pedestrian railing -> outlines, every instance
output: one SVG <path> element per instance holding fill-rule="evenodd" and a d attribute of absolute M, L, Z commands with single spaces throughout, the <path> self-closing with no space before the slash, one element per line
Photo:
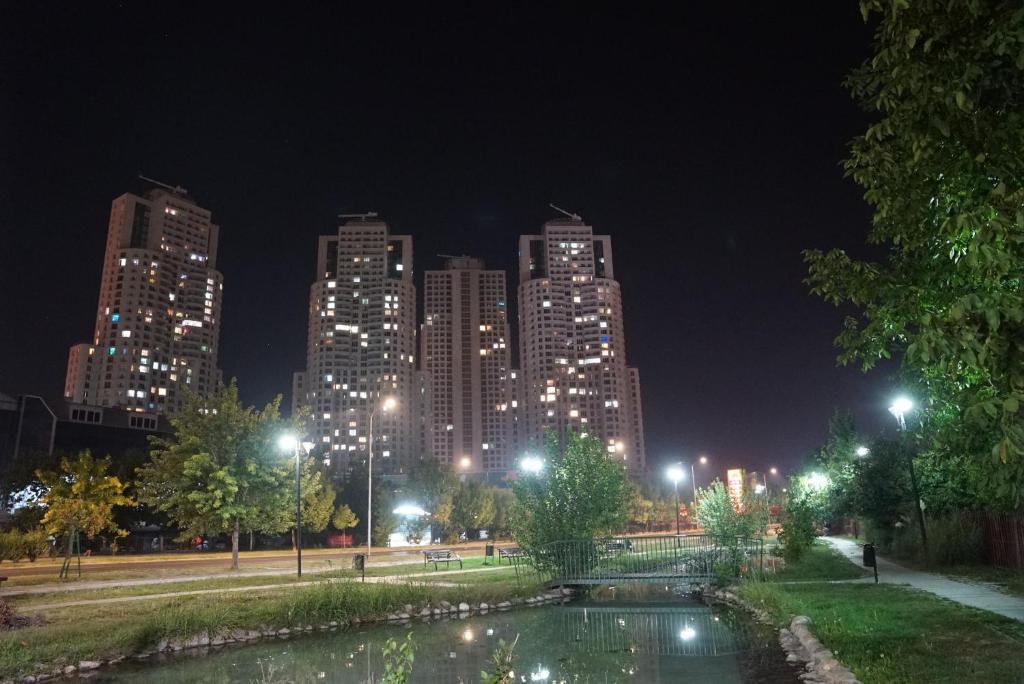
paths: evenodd
<path fill-rule="evenodd" d="M 752 569 L 763 570 L 763 540 L 743 537 L 716 538 L 710 535 L 668 535 L 664 536 L 616 537 L 556 541 L 531 549 L 524 548 L 524 554 L 515 564 L 519 579 L 544 582 L 550 585 L 601 584 L 631 581 L 642 582 L 648 581 L 675 580 L 705 584 L 717 576 L 734 577 Z"/>

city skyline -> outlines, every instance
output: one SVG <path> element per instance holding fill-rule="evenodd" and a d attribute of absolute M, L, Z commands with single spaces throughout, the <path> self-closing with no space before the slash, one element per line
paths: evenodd
<path fill-rule="evenodd" d="M 292 334 L 308 325 L 308 282 L 317 236 L 335 230 L 336 214 L 374 210 L 413 236 L 423 271 L 442 267 L 438 254 L 471 254 L 512 275 L 517 239 L 552 217 L 549 201 L 578 214 L 615 240 L 617 260 L 631 266 L 621 276 L 631 359 L 643 382 L 647 460 L 655 464 L 706 453 L 747 468 L 770 463 L 793 466 L 824 439 L 824 426 L 834 407 L 850 409 L 868 433 L 882 429 L 895 363 L 863 376 L 858 368 L 836 368 L 834 341 L 843 313 L 808 294 L 800 249 L 842 245 L 854 255 L 874 254 L 862 237 L 871 212 L 839 166 L 848 140 L 863 130 L 866 119 L 840 84 L 850 67 L 867 57 L 870 33 L 854 7 L 823 4 L 782 20 L 768 8 L 693 8 L 689 23 L 553 11 L 543 26 L 508 18 L 389 16 L 387 42 L 370 29 L 380 18 L 348 12 L 332 37 L 312 37 L 292 24 L 233 31 L 239 17 L 214 7 L 199 24 L 154 26 L 137 8 L 78 8 L 61 18 L 23 15 L 24 27 L 8 46 L 24 57 L 5 94 L 12 113 L 10 153 L 0 169 L 11 182 L 4 200 L 11 238 L 0 273 L 5 292 L 36 294 L 2 298 L 3 320 L 17 322 L 0 340 L 0 390 L 10 393 L 60 392 L 68 347 L 92 333 L 109 202 L 139 173 L 182 185 L 225 226 L 219 248 L 226 287 L 222 335 L 238 342 L 220 349 L 224 378 L 239 377 L 244 401 L 260 405 L 291 385 L 291 372 L 306 363 L 306 343 Z M 724 44 L 703 28 L 728 24 L 737 38 Z M 53 88 L 64 89 L 75 108 L 57 106 Z M 280 49 L 300 68 L 284 70 Z"/>

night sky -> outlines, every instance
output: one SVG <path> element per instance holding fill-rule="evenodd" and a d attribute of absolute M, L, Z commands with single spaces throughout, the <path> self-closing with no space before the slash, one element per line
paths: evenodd
<path fill-rule="evenodd" d="M 145 190 L 138 173 L 186 187 L 221 226 L 219 265 L 226 279 L 220 357 L 226 378 L 238 377 L 244 400 L 258 405 L 290 389 L 291 373 L 304 367 L 308 289 L 314 275 L 316 236 L 336 230 L 338 212 L 378 211 L 396 233 L 413 234 L 417 289 L 424 270 L 440 267 L 439 253 L 476 255 L 507 272 L 513 301 L 518 234 L 536 232 L 558 203 L 612 236 L 617 278 L 623 283 L 628 361 L 640 368 L 649 462 L 709 454 L 716 466 L 793 466 L 822 440 L 833 408 L 847 408 L 872 432 L 883 424 L 892 367 L 871 372 L 836 367 L 833 343 L 842 314 L 806 292 L 801 248 L 841 246 L 863 255 L 870 210 L 839 167 L 847 143 L 868 121 L 840 84 L 845 74 L 869 54 L 870 34 L 853 1 L 799 3 L 687 3 L 679 16 L 618 12 L 514 10 L 505 6 L 411 15 L 395 6 L 355 15 L 348 2 L 298 15 L 289 3 L 268 14 L 243 4 L 237 12 L 196 5 L 5 3 L 0 13 L 0 288 L 0 392 L 61 396 L 68 347 L 92 335 L 110 201 L 124 192 Z"/>

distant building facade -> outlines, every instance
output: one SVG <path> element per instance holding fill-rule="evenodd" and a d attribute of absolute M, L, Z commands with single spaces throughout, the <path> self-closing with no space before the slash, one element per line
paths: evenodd
<path fill-rule="evenodd" d="M 412 236 L 391 234 L 388 225 L 372 214 L 348 217 L 335 234 L 319 237 L 316 279 L 310 291 L 306 370 L 293 377 L 293 410 L 308 407 L 313 440 L 329 453 L 334 467 L 345 468 L 355 459 L 366 459 L 371 438 L 373 441 L 374 468 L 386 473 L 402 473 L 420 455 L 421 433 L 418 421 L 422 398 L 416 366 L 416 291 L 413 281 Z M 386 413 L 378 410 L 370 436 L 370 416 L 385 396 L 397 399 L 397 410 Z"/>
<path fill-rule="evenodd" d="M 212 222 L 211 212 L 195 203 L 182 188 L 157 188 L 140 195 L 126 193 L 112 202 L 93 339 L 70 348 L 63 396 L 70 402 L 151 414 L 171 413 L 181 405 L 185 388 L 202 395 L 216 390 L 219 383 L 218 354 L 223 278 L 216 267 L 219 227 Z"/>
<path fill-rule="evenodd" d="M 610 456 L 620 460 L 634 477 L 644 472 L 645 460 L 639 376 L 627 363 L 620 284 L 615 279 L 610 236 L 597 234 L 577 216 L 545 222 L 541 234 L 520 236 L 519 255 L 519 342 L 523 401 L 523 437 L 529 444 L 540 445 L 548 429 L 563 437 L 568 428 L 598 436 Z"/>
<path fill-rule="evenodd" d="M 510 408 L 513 392 L 511 381 L 511 346 L 507 314 L 508 305 L 505 271 L 487 270 L 482 260 L 469 257 L 449 257 L 443 270 L 425 272 L 424 303 L 424 320 L 421 330 L 421 363 L 429 388 L 428 446 L 433 457 L 461 472 L 507 471 L 514 456 Z"/>

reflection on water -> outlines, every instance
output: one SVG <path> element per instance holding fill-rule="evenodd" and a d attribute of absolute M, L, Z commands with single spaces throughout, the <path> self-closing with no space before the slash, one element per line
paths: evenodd
<path fill-rule="evenodd" d="M 434 623 L 379 627 L 261 643 L 198 655 L 172 658 L 160 663 L 112 670 L 95 678 L 100 681 L 164 683 L 197 682 L 377 682 L 383 671 L 381 648 L 387 638 L 403 639 L 411 629 L 416 648 L 413 682 L 479 682 L 481 669 L 490 669 L 490 658 L 501 638 L 510 643 L 519 636 L 513 660 L 518 682 L 674 682 L 687 680 L 705 682 L 797 682 L 797 672 L 786 664 L 773 629 L 752 624 L 746 616 L 685 598 L 668 587 L 632 586 L 595 590 L 587 599 L 558 606 L 504 612 Z"/>

